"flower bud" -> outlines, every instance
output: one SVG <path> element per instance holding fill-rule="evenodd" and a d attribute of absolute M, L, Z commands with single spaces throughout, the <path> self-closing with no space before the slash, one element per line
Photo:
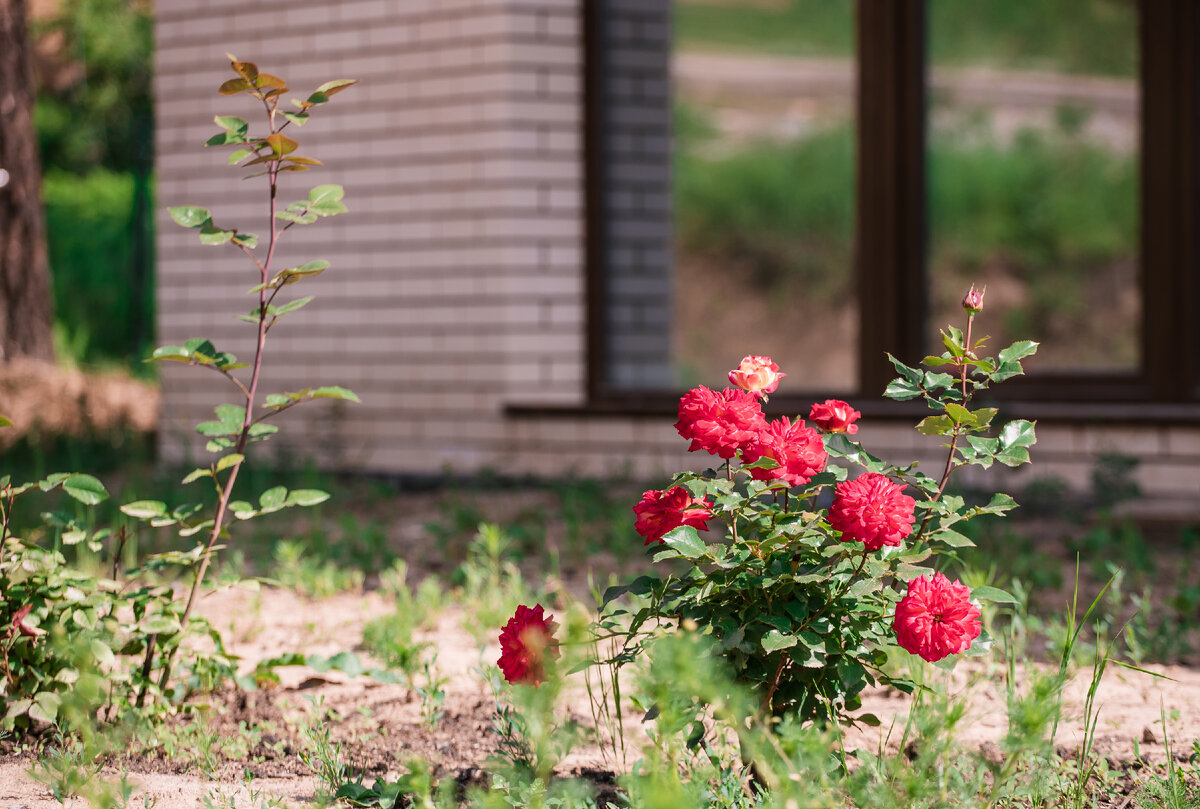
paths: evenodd
<path fill-rule="evenodd" d="M 970 289 L 963 298 L 962 305 L 969 315 L 973 316 L 979 313 L 983 307 L 983 298 L 986 291 L 986 287 L 981 290 L 976 290 L 973 284 Z"/>

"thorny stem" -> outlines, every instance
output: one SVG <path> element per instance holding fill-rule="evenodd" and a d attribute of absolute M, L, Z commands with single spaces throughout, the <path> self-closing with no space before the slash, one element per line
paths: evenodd
<path fill-rule="evenodd" d="M 267 315 L 268 308 L 267 287 L 272 260 L 281 234 L 276 227 L 278 159 L 269 165 L 267 173 L 270 191 L 269 212 L 270 240 L 265 260 L 261 262 L 243 245 L 239 245 L 243 251 L 251 255 L 260 272 L 260 277 L 257 338 L 249 388 L 244 390 L 246 403 L 242 427 L 234 450 L 235 454 L 243 455 L 249 436 L 249 431 L 254 422 L 254 404 L 260 379 L 264 348 L 268 328 Z M 234 487 L 241 466 L 239 462 L 231 468 L 219 498 L 212 528 L 189 593 L 185 608 L 180 620 L 181 631 L 186 628 L 195 604 L 196 597 L 210 563 L 213 548 L 222 531 Z M 176 644 L 168 653 L 159 682 L 159 688 L 164 690 L 169 682 Z M 269 127 L 272 134 L 276 132 L 273 107 L 263 100 L 268 115 Z"/>
<path fill-rule="evenodd" d="M 936 493 L 929 498 L 931 502 L 936 502 L 944 493 L 955 467 L 954 462 L 957 444 L 962 433 L 961 425 L 956 425 L 949 447 L 943 474 Z M 964 358 L 958 359 L 961 375 L 961 388 L 964 408 L 968 400 L 967 387 L 968 366 Z M 968 317 L 964 343 L 967 358 L 971 356 L 972 329 L 974 316 L 968 312 Z M 933 511 L 928 511 L 923 520 L 917 536 L 923 535 L 933 515 Z"/>
<path fill-rule="evenodd" d="M 858 565 L 839 592 L 828 601 L 815 613 L 804 621 L 796 631 L 797 634 L 808 628 L 820 617 L 838 600 L 844 596 L 853 582 L 863 570 L 868 556 L 868 552 L 865 546 Z M 781 653 L 781 658 L 759 712 L 765 713 L 769 711 L 782 674 L 790 658 L 786 653 Z"/>

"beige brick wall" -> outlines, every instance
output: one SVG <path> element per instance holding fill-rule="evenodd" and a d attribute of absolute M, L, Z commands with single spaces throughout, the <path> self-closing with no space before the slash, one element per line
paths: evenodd
<path fill-rule="evenodd" d="M 519 425 L 503 416 L 504 405 L 513 400 L 579 403 L 583 388 L 583 332 L 580 20 L 575 0 L 373 0 L 293 3 L 160 0 L 157 5 L 159 201 L 165 205 L 196 204 L 212 209 L 217 222 L 264 232 L 264 188 L 225 166 L 225 152 L 198 148 L 213 130 L 213 114 L 237 114 L 257 124 L 246 99 L 218 97 L 213 91 L 227 76 L 226 50 L 286 78 L 299 96 L 329 77 L 361 80 L 293 134 L 326 168 L 283 178 L 282 200 L 302 199 L 313 184 L 344 183 L 351 214 L 289 231 L 278 254 L 277 268 L 324 257 L 333 267 L 296 294 L 317 294 L 317 301 L 270 333 L 264 392 L 321 384 L 345 384 L 363 397 L 362 405 L 319 403 L 280 418 L 282 441 L 326 452 L 325 463 L 391 472 L 438 473 L 448 464 L 461 471 L 509 467 Z M 230 247 L 205 247 L 171 222 L 163 209 L 159 218 L 159 342 L 173 344 L 200 335 L 248 359 L 253 329 L 232 318 L 254 304 L 244 292 L 256 282 L 253 268 Z M 164 368 L 163 453 L 172 459 L 196 448 L 190 428 L 230 393 L 217 375 L 172 365 Z M 537 450 L 520 470 L 549 469 Z"/>

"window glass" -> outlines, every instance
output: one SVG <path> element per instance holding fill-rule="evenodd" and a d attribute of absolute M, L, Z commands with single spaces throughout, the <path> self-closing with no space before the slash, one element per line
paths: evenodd
<path fill-rule="evenodd" d="M 994 350 L 1015 339 L 1038 339 L 1043 347 L 1029 365 L 1030 372 L 1135 371 L 1139 363 L 1142 308 L 1138 282 L 1138 167 L 1137 12 L 1133 0 L 928 0 L 928 173 L 930 349 L 941 353 L 938 327 L 963 319 L 958 305 L 969 285 L 986 286 L 984 331 L 993 337 L 987 348 Z"/>
<path fill-rule="evenodd" d="M 672 198 L 674 228 L 670 349 L 676 385 L 724 385 L 726 372 L 746 354 L 770 355 L 789 375 L 787 390 L 853 390 L 857 380 L 857 311 L 851 273 L 854 208 L 854 17 L 852 0 L 777 0 L 747 3 L 743 0 L 675 0 L 673 7 L 673 143 Z"/>

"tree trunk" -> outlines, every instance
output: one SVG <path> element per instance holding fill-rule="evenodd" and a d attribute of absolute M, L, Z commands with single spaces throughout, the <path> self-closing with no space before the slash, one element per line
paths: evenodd
<path fill-rule="evenodd" d="M 53 361 L 51 329 L 52 304 L 40 191 L 41 175 L 33 118 L 34 96 L 31 43 L 27 35 L 27 0 L 0 0 L 0 363 L 21 355 Z"/>

